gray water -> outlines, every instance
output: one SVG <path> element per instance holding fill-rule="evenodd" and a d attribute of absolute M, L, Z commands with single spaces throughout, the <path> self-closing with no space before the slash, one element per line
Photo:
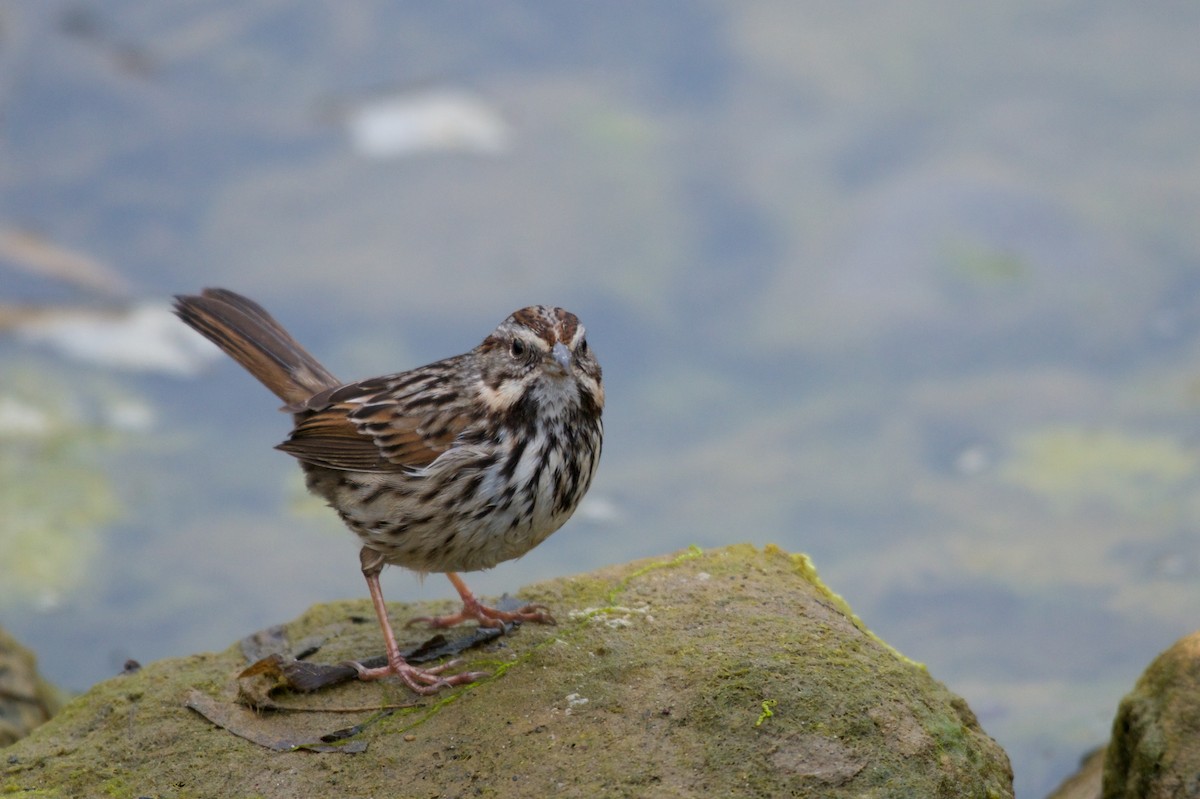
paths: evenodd
<path fill-rule="evenodd" d="M 469 578 L 481 594 L 681 548 L 747 541 L 810 553 L 824 577 L 877 633 L 964 697 L 1014 760 L 1019 797 L 1042 797 L 1106 736 L 1118 700 L 1154 655 L 1196 627 L 1199 596 L 1197 402 L 1200 395 L 1200 129 L 1195 42 L 1200 6 L 1009 2 L 1004 8 L 949 3 L 441 3 L 42 1 L 0 5 L 0 344 L 0 622 L 36 650 L 50 679 L 80 691 L 123 664 L 214 649 L 333 597 L 366 597 L 351 536 L 303 488 L 291 459 L 270 449 L 289 429 L 275 399 L 232 364 L 210 358 L 161 314 L 170 294 L 223 284 L 259 299 L 345 380 L 399 370 L 470 348 L 515 307 L 544 301 L 578 313 L 606 372 L 605 456 L 587 505 L 569 525 L 524 559 Z M 391 601 L 451 597 L 448 583 L 390 570 L 383 585 Z M 107 337 L 135 317 L 132 335 Z"/>

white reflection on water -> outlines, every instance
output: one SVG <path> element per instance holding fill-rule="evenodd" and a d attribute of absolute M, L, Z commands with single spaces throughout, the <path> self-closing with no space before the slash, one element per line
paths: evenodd
<path fill-rule="evenodd" d="M 359 104 L 346 113 L 346 124 L 352 145 L 362 155 L 373 158 L 392 158 L 439 151 L 459 151 L 493 155 L 502 154 L 509 146 L 510 132 L 499 115 L 480 100 L 461 92 L 442 91 L 410 96 L 393 96 Z"/>
<path fill-rule="evenodd" d="M 16 336 L 29 343 L 48 346 L 74 359 L 106 368 L 163 373 L 193 378 L 220 356 L 220 351 L 189 329 L 182 329 L 167 303 L 154 303 L 117 310 L 49 309 L 24 320 L 15 330 Z"/>

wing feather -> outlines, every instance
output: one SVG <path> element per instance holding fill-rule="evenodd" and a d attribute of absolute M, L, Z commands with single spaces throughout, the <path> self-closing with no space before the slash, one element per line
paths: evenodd
<path fill-rule="evenodd" d="M 277 447 L 306 463 L 338 470 L 373 472 L 395 472 L 426 466 L 452 447 L 471 419 L 464 411 L 461 392 L 446 389 L 445 370 L 433 367 L 453 367 L 449 362 L 439 362 L 423 369 L 331 388 L 289 408 L 295 415 L 296 424 L 291 436 Z"/>

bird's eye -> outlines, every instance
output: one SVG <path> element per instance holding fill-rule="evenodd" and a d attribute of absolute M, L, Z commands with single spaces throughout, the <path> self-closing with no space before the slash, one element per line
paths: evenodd
<path fill-rule="evenodd" d="M 512 355 L 519 358 L 525 354 L 526 350 L 526 346 L 524 342 L 518 339 L 514 339 L 511 344 L 510 350 Z"/>
<path fill-rule="evenodd" d="M 588 352 L 588 343 L 586 339 L 582 339 L 578 345 L 577 350 L 580 355 L 586 355 Z"/>

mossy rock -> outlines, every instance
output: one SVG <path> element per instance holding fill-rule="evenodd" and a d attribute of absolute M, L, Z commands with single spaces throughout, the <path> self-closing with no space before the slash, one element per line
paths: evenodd
<path fill-rule="evenodd" d="M 24 737 L 51 717 L 62 704 L 62 698 L 58 691 L 41 678 L 37 670 L 35 656 L 4 630 L 0 628 L 0 749 Z"/>
<path fill-rule="evenodd" d="M 1049 795 L 1048 799 L 1101 799 L 1104 764 L 1106 753 L 1106 747 L 1102 746 L 1085 755 L 1082 759 L 1078 771 L 1068 777 Z"/>
<path fill-rule="evenodd" d="M 1120 703 L 1104 763 L 1102 796 L 1106 799 L 1179 799 L 1200 798 L 1200 677 L 1200 631 L 1183 638 L 1157 657 L 1144 672 L 1133 689 Z"/>
<path fill-rule="evenodd" d="M 315 693 L 275 697 L 302 710 L 245 712 L 234 702 L 236 675 L 247 665 L 240 648 L 155 663 L 92 688 L 31 736 L 0 753 L 0 795 L 197 796 L 568 796 L 1012 797 L 1012 773 L 1006 754 L 981 729 L 965 702 L 869 632 L 841 600 L 820 582 L 806 556 L 742 545 L 705 552 L 694 550 L 531 586 L 520 596 L 552 607 L 560 622 L 555 628 L 529 625 L 481 650 L 466 652 L 462 669 L 491 671 L 491 678 L 429 698 L 417 698 L 396 684 L 350 682 Z M 324 641 L 314 660 L 331 662 L 380 650 L 379 633 L 371 621 L 366 601 L 317 606 L 286 627 L 288 641 Z M 185 706 L 189 698 L 247 715 L 260 732 L 280 740 L 340 729 L 319 752 L 270 750 L 215 725 Z M 394 606 L 395 619 L 444 611 L 444 606 Z"/>

